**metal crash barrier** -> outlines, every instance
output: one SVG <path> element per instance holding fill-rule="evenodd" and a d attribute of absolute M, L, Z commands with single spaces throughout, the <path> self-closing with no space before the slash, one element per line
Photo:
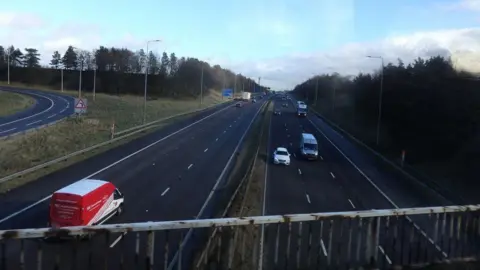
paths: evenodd
<path fill-rule="evenodd" d="M 79 227 L 56 230 L 47 228 L 0 231 L 0 270 L 15 269 L 298 269 L 353 268 L 369 266 L 385 269 L 406 265 L 417 266 L 427 265 L 435 262 L 474 261 L 479 257 L 480 224 L 479 215 L 480 205 L 457 206 L 319 213 L 233 218 L 152 222 Z"/>

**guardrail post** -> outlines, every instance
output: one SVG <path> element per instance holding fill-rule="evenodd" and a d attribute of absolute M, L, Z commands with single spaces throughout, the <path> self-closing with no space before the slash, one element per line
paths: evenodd
<path fill-rule="evenodd" d="M 366 258 L 366 264 L 372 266 L 376 266 L 378 245 L 380 218 L 378 217 L 374 217 L 376 218 L 372 218 L 368 219 L 368 222 L 366 238 L 366 254 L 365 260 Z"/>
<path fill-rule="evenodd" d="M 111 139 L 115 138 L 114 137 L 115 131 L 115 122 L 113 119 L 111 127 Z"/>

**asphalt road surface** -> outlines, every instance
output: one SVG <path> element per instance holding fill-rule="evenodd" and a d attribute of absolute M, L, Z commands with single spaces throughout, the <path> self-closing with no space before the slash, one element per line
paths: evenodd
<path fill-rule="evenodd" d="M 58 94 L 40 91 L 5 87 L 1 87 L 0 89 L 4 91 L 8 91 L 17 93 L 27 95 L 35 99 L 36 103 L 30 108 L 12 115 L 4 117 L 0 117 L 0 137 L 6 136 L 25 131 L 56 121 L 57 121 L 74 113 L 74 98 Z"/>
<path fill-rule="evenodd" d="M 137 222 L 190 219 L 194 219 L 199 213 L 213 187 L 243 135 L 259 111 L 263 102 L 246 104 L 242 109 L 226 105 L 214 109 L 210 109 L 184 121 L 180 121 L 166 128 L 59 171 L 12 191 L 0 197 L 0 229 L 45 227 L 48 216 L 48 196 L 56 190 L 75 181 L 86 177 L 112 181 L 125 195 L 125 209 L 122 215 L 114 218 L 110 223 Z M 55 261 L 54 254 L 59 255 L 61 269 L 69 268 L 73 259 L 77 269 L 97 269 L 103 266 L 103 259 L 108 258 L 109 263 L 118 267 L 121 255 L 125 254 L 125 264 L 136 263 L 135 248 L 136 235 L 132 233 L 124 236 L 112 235 L 108 237 L 96 237 L 89 241 L 78 243 L 42 244 L 42 265 L 50 270 Z M 8 242 L 6 252 L 9 269 L 16 269 L 19 263 L 19 241 Z M 36 261 L 36 241 L 29 240 L 25 242 L 25 255 L 26 269 L 34 269 Z M 166 233 L 158 231 L 155 235 L 155 252 L 156 264 L 163 265 L 165 238 Z M 169 237 L 170 248 L 169 257 L 173 255 L 180 241 L 180 232 L 170 232 Z M 145 250 L 145 234 L 141 235 L 140 257 Z M 90 253 L 93 257 L 91 261 L 87 260 Z M 140 263 L 146 262 L 142 257 Z M 173 133 L 170 137 L 164 137 Z"/>
<path fill-rule="evenodd" d="M 282 100 L 276 96 L 275 101 L 275 109 L 280 110 L 283 114 L 274 116 L 271 122 L 265 207 L 265 215 L 291 214 L 321 212 L 351 211 L 373 209 L 389 209 L 413 207 L 451 205 L 444 198 L 428 190 L 420 184 L 407 179 L 399 173 L 374 159 L 369 153 L 361 149 L 333 129 L 320 118 L 310 112 L 307 118 L 297 117 L 295 113 L 295 101 Z M 378 264 L 386 266 L 393 264 L 404 264 L 427 258 L 444 258 L 446 251 L 445 246 L 431 243 L 433 222 L 427 217 L 413 217 L 409 220 L 404 218 L 386 220 L 364 219 L 361 227 L 358 219 L 347 218 L 299 224 L 275 226 L 267 226 L 266 233 L 264 257 L 266 269 L 284 268 L 291 269 L 308 269 L 316 266 L 353 265 L 359 261 L 365 260 L 366 244 L 366 229 L 370 225 L 379 232 L 377 248 Z M 319 144 L 319 160 L 314 161 L 301 160 L 299 153 L 299 146 L 302 132 L 314 134 Z M 272 161 L 273 151 L 280 146 L 286 147 L 292 155 L 290 166 L 274 165 Z M 283 103 L 288 103 L 288 108 L 282 107 Z M 362 241 L 358 241 L 357 236 L 362 235 Z M 352 238 L 348 239 L 351 232 Z"/>

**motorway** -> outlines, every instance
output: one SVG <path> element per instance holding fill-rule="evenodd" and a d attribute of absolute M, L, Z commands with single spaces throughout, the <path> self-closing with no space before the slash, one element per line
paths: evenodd
<path fill-rule="evenodd" d="M 67 96 L 48 92 L 25 89 L 21 89 L 1 86 L 1 91 L 8 91 L 30 96 L 35 99 L 36 103 L 30 108 L 12 115 L 4 117 L 0 117 L 0 137 L 7 136 L 39 127 L 43 125 L 57 121 L 74 113 L 74 98 Z"/>
<path fill-rule="evenodd" d="M 310 112 L 306 118 L 297 117 L 295 113 L 295 100 L 290 101 L 275 97 L 275 109 L 280 110 L 283 114 L 272 116 L 268 150 L 269 162 L 267 166 L 265 209 L 264 215 L 277 215 L 322 212 L 355 211 L 359 210 L 404 208 L 411 207 L 452 205 L 442 197 L 427 190 L 418 183 L 406 180 L 403 176 L 377 161 L 333 129 L 320 118 Z M 359 224 L 359 219 L 342 218 L 301 224 L 274 226 L 267 226 L 266 230 L 264 258 L 265 269 L 283 268 L 290 269 L 306 269 L 310 267 L 354 263 L 358 253 L 361 260 L 365 259 L 366 241 L 358 243 L 356 234 Z M 431 230 L 425 229 L 433 226 L 426 218 L 416 217 L 411 220 L 420 227 L 415 229 L 411 222 L 405 219 L 393 220 L 381 219 L 379 228 L 378 263 L 383 266 L 394 264 L 402 264 L 411 259 L 405 254 L 409 244 L 416 246 L 410 251 L 416 256 L 421 252 L 422 256 L 440 258 L 444 257 L 445 248 L 430 243 Z M 299 156 L 299 146 L 302 132 L 314 134 L 319 144 L 319 161 L 303 161 Z M 271 162 L 274 149 L 281 146 L 286 147 L 292 155 L 290 167 L 275 165 Z M 406 230 L 408 236 L 393 236 L 393 227 Z M 362 224 L 364 229 L 371 222 L 378 220 L 365 219 Z M 349 235 L 353 230 L 353 240 L 348 240 Z M 282 103 L 288 103 L 288 108 L 282 107 Z M 413 238 L 409 238 L 412 231 Z"/>
<path fill-rule="evenodd" d="M 111 181 L 124 193 L 125 199 L 124 213 L 110 221 L 114 223 L 193 219 L 197 217 L 208 196 L 242 137 L 259 111 L 263 102 L 247 104 L 241 108 L 224 105 L 214 109 L 209 109 L 185 120 L 179 121 L 165 128 L 51 174 L 0 196 L 0 230 L 12 228 L 32 228 L 45 227 L 48 216 L 48 200 L 51 193 L 60 188 L 82 178 L 93 178 Z M 136 235 L 132 233 L 124 236 L 110 235 L 108 239 L 97 237 L 90 241 L 78 243 L 54 244 L 43 244 L 43 266 L 49 269 L 53 268 L 54 258 L 53 254 L 60 255 L 60 265 L 70 267 L 68 261 L 74 261 L 77 269 L 95 269 L 103 267 L 104 252 L 108 252 L 108 260 L 117 267 L 122 253 L 128 251 L 126 264 L 135 263 L 135 243 Z M 19 240 L 7 244 L 8 269 L 16 269 L 19 263 Z M 27 240 L 25 244 L 26 270 L 36 266 L 35 241 Z M 156 265 L 162 265 L 165 233 L 157 232 L 155 236 L 155 251 Z M 169 233 L 169 239 L 173 240 L 169 255 L 171 257 L 179 243 L 179 234 Z M 93 256 L 92 264 L 87 266 L 89 250 Z M 146 250 L 143 233 L 140 252 Z M 72 255 L 72 250 L 67 246 L 75 246 L 76 255 Z M 139 263 L 143 264 L 145 260 L 141 259 Z M 201 217 L 210 215 L 206 212 Z"/>

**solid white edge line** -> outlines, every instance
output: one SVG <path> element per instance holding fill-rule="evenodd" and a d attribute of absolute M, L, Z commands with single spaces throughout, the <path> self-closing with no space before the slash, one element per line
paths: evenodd
<path fill-rule="evenodd" d="M 23 118 L 12 121 L 2 124 L 0 124 L 0 127 L 28 119 L 47 112 L 51 110 L 52 109 L 54 105 L 54 101 L 48 97 L 47 96 L 43 96 L 39 94 L 28 92 L 29 94 L 37 96 L 44 98 L 49 100 L 51 104 L 46 110 L 40 112 Z M 22 93 L 20 92 L 22 91 L 10 91 L 18 94 L 28 95 L 28 94 Z M 8 91 L 10 90 L 7 90 L 3 89 L 3 91 Z M 0 90 L 2 90 L 2 88 L 0 86 Z"/>
<path fill-rule="evenodd" d="M 104 171 L 109 169 L 126 160 L 138 154 L 175 135 L 203 121 L 229 108 L 234 105 L 230 105 L 217 111 L 182 128 L 144 147 L 134 152 L 95 172 L 81 179 L 82 180 L 90 178 Z M 50 195 L 28 206 L 1 219 L 0 220 L 0 224 L 26 211 L 27 211 L 51 198 L 51 195 Z"/>
<path fill-rule="evenodd" d="M 262 216 L 266 215 L 266 202 L 267 198 L 268 176 L 268 168 L 270 164 L 270 152 L 271 134 L 272 118 L 274 117 L 270 117 L 268 135 L 266 150 L 267 160 L 265 163 L 264 180 L 264 189 L 262 201 Z M 265 225 L 263 224 L 262 223 L 261 228 L 260 244 L 259 257 L 259 269 L 263 268 L 263 255 L 264 251 L 265 231 Z"/>
<path fill-rule="evenodd" d="M 339 153 L 362 175 L 388 202 L 397 209 L 399 209 L 399 206 L 380 189 L 354 162 L 348 157 L 346 155 L 340 148 L 327 137 L 325 133 L 310 120 L 310 118 L 307 118 L 314 128 L 318 130 L 329 143 L 336 148 Z M 417 224 L 412 221 L 410 217 L 406 216 L 406 219 L 410 221 L 414 226 L 417 230 L 419 230 L 422 235 L 428 239 L 430 243 L 434 245 L 437 250 L 442 253 L 442 255 L 446 258 L 448 258 L 448 255 L 424 232 Z"/>

